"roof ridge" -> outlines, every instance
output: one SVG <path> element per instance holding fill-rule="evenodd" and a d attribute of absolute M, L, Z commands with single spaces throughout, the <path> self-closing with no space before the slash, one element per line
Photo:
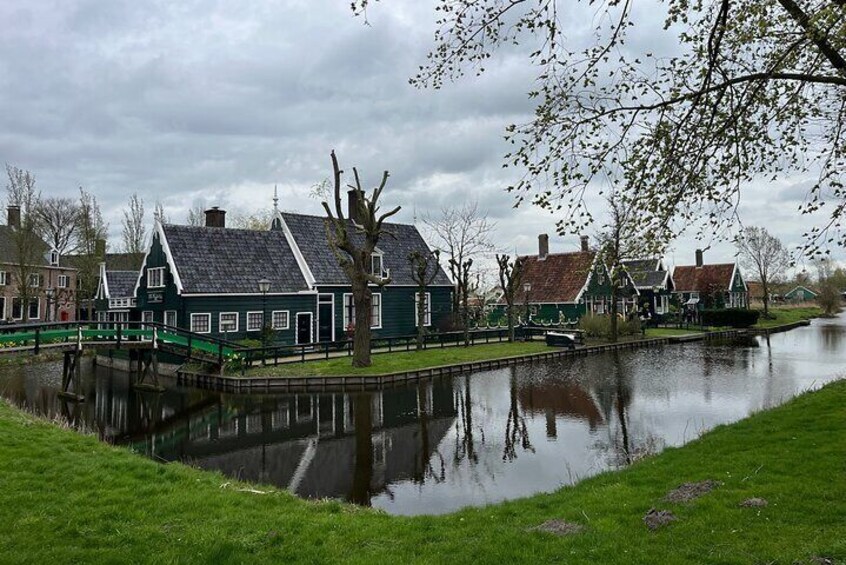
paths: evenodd
<path fill-rule="evenodd" d="M 280 212 L 284 217 L 285 215 L 292 216 L 296 216 L 326 220 L 330 219 L 325 216 L 321 215 L 309 214 L 297 212 L 285 211 Z M 405 226 L 412 227 L 416 229 L 416 225 L 412 223 L 394 222 L 384 222 L 383 225 Z M 351 220 L 348 218 L 344 218 L 348 221 Z"/>

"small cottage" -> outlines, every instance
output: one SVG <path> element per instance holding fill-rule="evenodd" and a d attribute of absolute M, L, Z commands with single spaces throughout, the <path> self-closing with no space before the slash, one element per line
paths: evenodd
<path fill-rule="evenodd" d="M 697 249 L 695 254 L 696 264 L 688 266 L 676 266 L 672 273 L 672 278 L 675 285 L 675 294 L 680 304 L 690 310 L 699 311 L 706 308 L 748 308 L 748 289 L 737 263 L 705 264 L 702 250 Z"/>
<path fill-rule="evenodd" d="M 122 322 L 138 320 L 134 314 L 136 301 L 134 293 L 142 258 L 134 254 L 105 254 L 105 261 L 100 263 L 97 289 L 94 299 L 94 316 L 97 321 Z"/>
<path fill-rule="evenodd" d="M 303 344 L 344 340 L 349 336 L 354 322 L 354 307 L 350 285 L 328 241 L 326 217 L 275 211 L 271 228 L 265 231 L 226 228 L 224 209 L 207 209 L 205 226 L 157 224 L 133 292 L 142 318 L 230 340 L 261 339 L 263 327 L 271 327 L 276 343 Z M 417 300 L 424 299 L 427 305 L 425 325 L 432 326 L 450 314 L 453 285 L 441 268 L 424 297 L 419 297 L 407 256 L 414 251 L 429 253 L 429 248 L 413 225 L 386 223 L 385 227 L 391 234 L 383 237 L 370 260 L 374 275 L 392 279 L 388 285 L 373 288 L 372 329 L 376 338 L 412 335 L 416 332 Z"/>
<path fill-rule="evenodd" d="M 785 300 L 791 302 L 808 302 L 816 300 L 819 293 L 805 286 L 799 285 L 787 292 L 784 296 Z"/>
<path fill-rule="evenodd" d="M 670 303 L 675 286 L 671 274 L 665 267 L 662 260 L 657 258 L 647 259 L 624 261 L 623 266 L 637 289 L 639 297 L 638 302 L 642 312 L 644 306 L 651 316 L 669 314 Z"/>

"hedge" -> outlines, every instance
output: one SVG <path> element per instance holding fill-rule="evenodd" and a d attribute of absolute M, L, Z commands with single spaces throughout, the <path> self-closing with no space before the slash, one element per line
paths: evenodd
<path fill-rule="evenodd" d="M 720 327 L 727 326 L 735 328 L 746 328 L 755 325 L 758 321 L 760 314 L 758 310 L 753 310 L 733 308 L 727 309 L 711 309 L 702 311 L 702 324 L 710 326 L 716 326 Z"/>

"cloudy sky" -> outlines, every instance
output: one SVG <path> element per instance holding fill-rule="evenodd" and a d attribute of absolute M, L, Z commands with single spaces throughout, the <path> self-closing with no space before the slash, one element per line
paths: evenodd
<path fill-rule="evenodd" d="M 533 72 L 522 52 L 502 53 L 482 78 L 470 78 L 438 91 L 419 91 L 408 85 L 408 78 L 424 60 L 434 32 L 433 1 L 385 1 L 370 10 L 368 27 L 351 15 L 348 0 L 226 1 L 35 0 L 0 4 L 0 160 L 33 171 L 44 194 L 75 196 L 80 185 L 97 195 L 111 229 L 113 247 L 119 243 L 121 211 L 132 191 L 142 195 L 150 212 L 158 199 L 172 221 L 183 221 L 191 205 L 218 205 L 236 214 L 269 207 L 275 183 L 284 209 L 320 214 L 319 202 L 308 196 L 312 186 L 330 176 L 329 150 L 335 149 L 346 169 L 356 165 L 371 185 L 385 168 L 392 172 L 384 204 L 402 205 L 401 219 L 407 221 L 443 206 L 476 199 L 497 223 L 497 245 L 504 250 L 535 253 L 538 232 L 554 233 L 554 215 L 525 206 L 515 211 L 511 197 L 503 191 L 518 172 L 502 168 L 504 126 L 525 120 L 533 108 L 525 94 L 531 88 Z M 799 176 L 745 188 L 740 213 L 745 224 L 765 226 L 791 246 L 799 245 L 808 222 L 795 212 L 810 181 Z M 691 234 L 680 238 L 666 257 L 672 265 L 690 263 L 695 247 L 711 245 L 705 260 L 733 261 L 733 245 L 712 241 L 697 242 Z M 644 45 L 673 43 L 660 35 L 660 17 L 632 41 Z M 566 19 L 573 35 L 586 33 L 594 24 L 583 15 Z M 576 249 L 577 237 L 552 237 L 552 252 Z"/>

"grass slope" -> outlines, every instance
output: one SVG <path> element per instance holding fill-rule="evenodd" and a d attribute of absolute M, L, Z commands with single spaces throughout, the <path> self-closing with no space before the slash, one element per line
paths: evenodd
<path fill-rule="evenodd" d="M 818 317 L 822 315 L 822 311 L 819 307 L 813 306 L 805 307 L 772 307 L 768 310 L 771 318 L 764 319 L 762 315 L 755 327 L 764 328 L 788 324 L 799 321 Z"/>
<path fill-rule="evenodd" d="M 541 352 L 551 350 L 543 341 L 525 342 L 481 344 L 468 347 L 454 347 L 438 348 L 415 351 L 373 354 L 372 359 L 372 366 L 364 368 L 352 368 L 350 357 L 342 357 L 328 360 L 310 361 L 303 363 L 294 363 L 265 367 L 256 367 L 247 371 L 247 377 L 262 376 L 375 375 L 483 360 L 488 360 Z"/>
<path fill-rule="evenodd" d="M 560 562 L 577 563 L 809 563 L 817 557 L 846 559 L 846 382 L 839 382 L 733 425 L 721 427 L 683 448 L 670 449 L 619 473 L 607 473 L 554 493 L 438 517 L 393 517 L 335 502 L 305 502 L 283 492 L 257 487 L 268 494 L 245 492 L 248 486 L 178 464 L 162 465 L 39 420 L 0 403 L 0 559 L 5 563 L 129 562 L 242 563 L 277 563 L 281 562 L 440 563 Z M 721 480 L 725 485 L 689 504 L 663 503 L 664 494 L 681 483 L 709 478 Z M 563 537 L 526 530 L 554 517 L 585 525 L 584 533 Z M 648 532 L 641 518 L 650 507 L 672 510 L 679 520 L 656 532 Z M 737 503 L 752 496 L 767 498 L 770 506 L 759 509 L 740 508 Z"/>

